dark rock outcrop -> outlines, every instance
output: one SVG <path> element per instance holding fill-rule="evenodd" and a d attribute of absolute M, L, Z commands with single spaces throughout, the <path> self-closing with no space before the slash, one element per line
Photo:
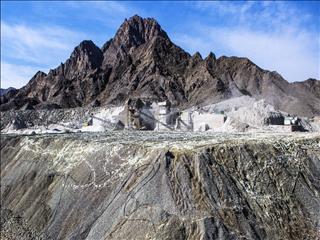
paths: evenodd
<path fill-rule="evenodd" d="M 6 94 L 10 91 L 12 91 L 17 90 L 15 88 L 11 87 L 5 89 L 1 88 L 0 89 L 0 97 Z"/>
<path fill-rule="evenodd" d="M 106 42 L 100 50 L 92 41 L 84 41 L 77 46 L 67 61 L 49 72 L 48 75 L 38 72 L 24 88 L 9 93 L 1 97 L 1 111 L 13 109 L 21 109 L 26 103 L 37 109 L 47 105 L 65 108 L 111 104 L 123 104 L 130 96 L 149 97 L 159 100 L 169 100 L 172 104 L 182 108 L 192 106 L 196 104 L 206 104 L 213 103 L 236 96 L 247 95 L 260 99 L 264 99 L 278 109 L 294 114 L 305 116 L 320 115 L 320 98 L 319 81 L 313 79 L 300 83 L 289 83 L 277 73 L 263 70 L 246 58 L 230 57 L 223 56 L 217 59 L 215 55 L 211 52 L 204 60 L 198 52 L 192 56 L 179 47 L 172 43 L 167 34 L 153 18 L 142 18 L 136 15 L 123 22 L 113 38 Z"/>

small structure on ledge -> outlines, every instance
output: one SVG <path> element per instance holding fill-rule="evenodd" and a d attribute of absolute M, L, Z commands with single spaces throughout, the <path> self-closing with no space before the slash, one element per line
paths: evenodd
<path fill-rule="evenodd" d="M 135 99 L 129 99 L 126 106 L 125 110 L 127 114 L 127 119 L 125 124 L 126 128 L 130 129 L 141 130 L 154 130 L 156 127 L 155 114 L 155 110 L 153 106 L 152 107 L 153 102 L 149 99 L 145 99 L 137 98 Z"/>
<path fill-rule="evenodd" d="M 222 126 L 226 120 L 226 116 L 224 114 L 216 113 L 211 113 L 200 110 L 190 110 L 188 111 L 183 111 L 180 115 L 177 121 L 176 129 L 190 131 L 205 131 L 217 129 L 221 127 L 223 127 Z"/>

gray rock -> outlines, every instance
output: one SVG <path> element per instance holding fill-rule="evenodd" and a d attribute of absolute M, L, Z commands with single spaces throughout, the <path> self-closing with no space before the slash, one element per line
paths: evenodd
<path fill-rule="evenodd" d="M 319 134 L 244 134 L 174 133 L 134 132 L 116 131 L 111 133 L 97 134 L 77 134 L 42 136 L 5 136 L 1 138 L 1 209 L 21 218 L 22 225 L 8 224 L 0 230 L 13 233 L 11 240 L 21 235 L 20 225 L 25 231 L 43 239 L 317 239 L 319 227 L 319 197 L 320 187 L 318 178 L 320 167 Z M 30 239 L 25 236 L 18 239 Z"/>

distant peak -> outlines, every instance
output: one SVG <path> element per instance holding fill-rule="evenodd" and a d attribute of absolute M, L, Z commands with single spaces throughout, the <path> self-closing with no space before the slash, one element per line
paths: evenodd
<path fill-rule="evenodd" d="M 193 67 L 203 60 L 201 54 L 198 52 L 196 52 L 196 53 L 192 55 L 191 60 L 191 66 Z"/>
<path fill-rule="evenodd" d="M 138 22 L 144 23 L 148 22 L 150 24 L 160 25 L 159 24 L 154 18 L 144 18 L 136 14 L 135 15 L 131 17 L 128 20 L 124 21 L 130 24 L 132 24 Z"/>
<path fill-rule="evenodd" d="M 38 81 L 36 80 L 42 79 L 47 76 L 47 74 L 41 71 L 37 71 L 35 75 L 30 79 L 36 81 Z"/>
<path fill-rule="evenodd" d="M 315 82 L 320 81 L 314 78 L 309 78 L 306 80 L 305 81 L 311 82 Z"/>
<path fill-rule="evenodd" d="M 77 67 L 85 69 L 91 68 L 92 69 L 99 68 L 103 59 L 103 54 L 99 47 L 98 47 L 90 40 L 84 40 L 76 47 L 75 48 L 72 53 L 69 60 L 65 63 L 69 66 L 72 62 L 74 66 L 75 65 L 80 65 Z M 62 68 L 67 67 L 62 64 L 61 66 Z"/>
<path fill-rule="evenodd" d="M 84 40 L 78 45 L 82 47 L 91 46 L 95 46 L 95 45 L 92 40 Z"/>
<path fill-rule="evenodd" d="M 216 57 L 214 53 L 210 52 L 208 56 L 207 55 L 206 60 L 208 60 L 215 61 L 216 59 Z"/>
<path fill-rule="evenodd" d="M 198 51 L 191 57 L 194 59 L 196 59 L 203 60 L 201 55 Z"/>
<path fill-rule="evenodd" d="M 319 85 L 320 87 L 320 80 L 318 80 L 314 78 L 307 78 L 309 79 L 302 81 L 297 81 L 292 83 L 295 84 L 306 84 L 310 86 Z"/>
<path fill-rule="evenodd" d="M 37 74 L 36 72 L 35 76 L 39 76 L 44 77 L 48 75 L 42 71 L 37 71 Z"/>
<path fill-rule="evenodd" d="M 88 40 L 84 40 L 76 47 L 75 48 L 71 55 L 71 58 L 77 58 L 82 55 L 86 55 L 90 57 L 100 57 L 101 54 L 102 56 L 102 53 L 99 47 L 96 46 L 93 42 L 94 41 Z"/>
<path fill-rule="evenodd" d="M 74 50 L 74 52 L 79 52 L 96 50 L 98 47 L 92 42 L 94 41 L 89 40 L 85 40 L 81 42 Z"/>
<path fill-rule="evenodd" d="M 123 22 L 116 34 L 113 40 L 119 44 L 117 45 L 122 45 L 127 47 L 138 46 L 158 36 L 161 37 L 168 38 L 166 33 L 155 19 L 151 18 L 143 18 L 137 15 L 135 15 L 127 19 Z"/>
<path fill-rule="evenodd" d="M 127 20 L 128 22 L 133 21 L 143 21 L 143 18 L 140 16 L 136 14 L 134 15 Z"/>

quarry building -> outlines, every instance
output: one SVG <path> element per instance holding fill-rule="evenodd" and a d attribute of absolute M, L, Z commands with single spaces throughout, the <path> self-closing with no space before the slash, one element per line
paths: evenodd
<path fill-rule="evenodd" d="M 227 120 L 227 116 L 222 112 L 209 112 L 200 107 L 183 110 L 177 108 L 168 101 L 158 102 L 153 99 L 145 98 L 133 98 L 128 100 L 123 111 L 120 115 L 119 121 L 123 124 L 124 129 L 133 130 L 143 130 L 166 131 L 204 131 L 217 130 L 221 129 Z M 301 131 L 302 129 L 300 124 L 301 120 L 297 117 L 288 115 L 288 116 L 279 115 L 275 114 L 265 120 L 265 124 L 269 126 L 273 131 L 284 132 Z"/>
<path fill-rule="evenodd" d="M 83 108 L 66 110 L 64 109 L 47 111 L 43 110 L 27 110 L 2 113 L 1 132 L 6 133 L 25 133 L 23 134 L 36 133 L 91 132 L 101 132 L 113 130 L 164 131 L 175 131 L 198 132 L 210 131 L 215 132 L 257 132 L 262 131 L 283 132 L 306 131 L 316 131 L 320 121 L 316 118 L 311 119 L 305 119 L 290 115 L 277 111 L 272 108 L 268 108 L 260 101 L 251 103 L 248 107 L 235 107 L 229 108 L 225 106 L 221 108 L 219 104 L 212 107 L 212 105 L 202 107 L 198 106 L 187 109 L 181 109 L 174 105 L 169 101 L 160 101 L 150 98 L 131 98 L 123 106 L 110 106 L 87 109 Z"/>
<path fill-rule="evenodd" d="M 170 130 L 197 131 L 205 131 L 221 127 L 225 123 L 226 117 L 224 114 L 208 113 L 200 110 L 180 110 L 172 106 L 169 101 L 157 102 L 152 102 L 152 100 L 139 98 L 137 99 L 130 99 L 127 103 L 121 120 L 125 123 L 125 128 L 139 130 L 148 130 L 165 131 Z"/>

